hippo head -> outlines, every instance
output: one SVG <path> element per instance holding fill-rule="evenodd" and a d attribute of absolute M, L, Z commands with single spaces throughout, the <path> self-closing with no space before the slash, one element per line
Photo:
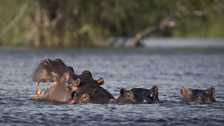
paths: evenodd
<path fill-rule="evenodd" d="M 152 86 L 152 88 L 150 89 L 138 88 L 134 88 L 130 90 L 127 90 L 122 88 L 120 91 L 120 95 L 117 99 L 117 103 L 122 104 L 129 104 L 133 103 L 140 104 L 144 104 L 159 103 L 158 93 L 158 89 L 157 86 Z"/>
<path fill-rule="evenodd" d="M 107 103 L 110 99 L 114 99 L 112 95 L 107 91 L 103 88 L 100 86 L 104 84 L 104 80 L 103 78 L 99 78 L 98 80 L 93 79 L 91 71 L 85 70 L 80 75 L 76 75 L 70 71 L 65 72 L 62 77 L 60 82 L 65 85 L 66 90 L 70 91 L 71 93 L 71 99 L 67 102 L 71 104 L 82 103 L 95 103 L 100 104 Z"/>
<path fill-rule="evenodd" d="M 139 96 L 137 97 L 142 97 L 143 95 L 143 100 L 142 98 L 143 101 L 141 102 L 146 103 L 159 103 L 160 101 L 158 95 L 158 87 L 155 85 L 154 84 L 151 88 L 151 89 L 143 91 L 142 94 L 141 93 L 137 93 L 141 95 Z"/>
<path fill-rule="evenodd" d="M 124 103 L 129 104 L 137 103 L 138 100 L 136 95 L 135 95 L 133 91 L 124 89 L 125 88 L 121 88 L 120 91 L 120 95 L 117 99 L 117 103 L 122 104 Z"/>
<path fill-rule="evenodd" d="M 209 88 L 205 90 L 197 89 L 191 89 L 193 88 L 185 89 L 183 86 L 179 88 L 179 91 L 182 96 L 183 100 L 183 101 L 187 102 L 191 102 L 206 103 L 210 103 L 215 102 L 214 93 L 215 93 L 215 89 L 212 87 Z"/>
<path fill-rule="evenodd" d="M 49 60 L 51 59 L 46 59 L 42 61 L 41 62 L 34 71 L 32 75 L 32 80 L 37 83 L 44 82 L 42 83 L 54 82 L 58 82 L 62 76 L 66 71 L 70 71 L 69 70 L 74 72 L 73 68 L 64 64 L 64 63 L 61 59 Z"/>
<path fill-rule="evenodd" d="M 89 103 L 102 104 L 109 103 L 110 100 L 115 98 L 109 93 L 109 92 L 102 87 L 101 86 L 104 82 L 103 78 L 99 78 L 98 80 L 94 80 L 94 79 L 87 78 L 86 74 L 87 72 L 90 76 L 89 72 L 85 71 L 80 75 L 80 82 L 78 87 L 77 90 L 72 93 L 73 95 L 73 102 L 76 103 L 80 103 L 84 104 Z M 84 77 L 85 75 L 85 79 Z"/>
<path fill-rule="evenodd" d="M 59 81 L 55 82 L 52 83 L 50 87 L 51 88 L 43 89 L 37 88 L 35 93 L 31 98 L 31 99 L 36 100 L 44 101 L 55 102 L 65 103 L 69 101 L 72 97 L 72 92 L 78 90 L 76 89 L 78 88 L 68 86 L 69 85 L 75 85 L 76 87 L 80 84 L 80 80 L 78 79 L 72 79 L 72 75 L 71 71 L 66 71 L 62 76 Z"/>
<path fill-rule="evenodd" d="M 71 98 L 72 94 L 73 91 L 78 90 L 75 88 L 79 86 L 80 81 L 76 76 L 72 67 L 65 65 L 63 61 L 60 59 L 51 60 L 49 59 L 45 59 L 40 63 L 34 71 L 32 75 L 32 80 L 37 83 L 37 88 L 35 93 L 31 98 L 35 100 L 42 100 L 56 102 L 65 102 L 69 99 Z M 51 84 L 50 88 L 44 89 L 40 89 L 39 87 L 39 83 L 41 82 L 45 83 L 49 83 Z M 73 85 L 72 87 L 69 85 Z"/>
<path fill-rule="evenodd" d="M 99 80 L 94 80 L 92 76 L 92 73 L 90 71 L 86 70 L 84 70 L 81 75 L 75 75 L 70 72 L 72 71 L 69 71 L 65 72 L 63 76 L 64 80 L 63 80 L 65 83 L 67 88 L 73 92 L 76 92 L 77 91 L 79 87 L 83 87 L 83 85 L 95 85 L 99 86 L 104 84 L 104 79 L 102 78 L 97 79 Z"/>

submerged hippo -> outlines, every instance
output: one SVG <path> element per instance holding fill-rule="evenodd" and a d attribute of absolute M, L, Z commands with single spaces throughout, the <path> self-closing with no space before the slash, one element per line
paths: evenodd
<path fill-rule="evenodd" d="M 99 80 L 94 80 L 90 71 L 86 70 L 80 75 L 76 75 L 72 67 L 66 65 L 62 60 L 58 59 L 54 60 L 47 59 L 42 61 L 34 71 L 32 77 L 33 81 L 39 84 L 40 82 L 47 83 L 51 82 L 51 87 L 47 89 L 42 89 L 44 90 L 37 89 L 35 95 L 32 96 L 31 99 L 36 100 L 55 102 L 68 103 L 76 103 L 74 99 L 76 99 L 80 96 L 74 94 L 88 94 L 92 97 L 95 97 L 88 103 L 98 103 L 97 101 L 100 99 L 105 99 L 108 97 L 108 99 L 110 99 L 114 97 L 107 91 L 103 88 L 99 86 L 104 84 L 104 82 L 103 78 L 97 79 Z M 93 91 L 98 91 L 100 92 L 104 95 L 99 97 L 97 93 L 93 93 Z M 100 103 L 107 102 L 106 100 L 101 100 L 101 102 Z"/>
<path fill-rule="evenodd" d="M 122 88 L 120 91 L 120 96 L 117 98 L 116 103 L 121 104 L 146 104 L 159 103 L 158 92 L 158 87 L 154 85 L 151 89 L 139 88 L 134 88 L 130 90 L 127 90 Z"/>
<path fill-rule="evenodd" d="M 110 100 L 115 98 L 109 92 L 100 86 L 104 84 L 104 79 L 102 78 L 97 79 L 99 80 L 94 80 L 92 77 L 92 73 L 86 70 L 79 76 L 78 80 L 80 80 L 80 81 L 79 85 L 76 85 L 76 83 L 72 83 L 68 85 L 69 88 L 74 89 L 72 94 L 73 98 L 72 97 L 71 103 L 76 104 L 84 104 L 89 103 L 100 104 L 104 104 L 109 103 Z"/>
<path fill-rule="evenodd" d="M 90 84 L 92 83 L 88 83 L 84 85 L 78 88 L 78 89 L 74 94 L 73 99 L 73 103 L 76 104 L 84 104 L 88 103 L 99 104 L 106 104 L 111 102 L 109 101 L 115 98 L 106 90 L 98 85 Z"/>
<path fill-rule="evenodd" d="M 215 89 L 212 87 L 209 88 L 205 90 L 199 89 L 191 89 L 193 88 L 185 89 L 183 86 L 179 88 L 179 91 L 182 96 L 183 101 L 186 102 L 191 102 L 206 103 L 210 103 L 215 102 L 214 93 L 215 93 Z"/>

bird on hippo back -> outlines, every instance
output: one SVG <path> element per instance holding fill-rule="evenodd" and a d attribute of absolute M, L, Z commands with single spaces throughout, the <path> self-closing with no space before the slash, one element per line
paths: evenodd
<path fill-rule="evenodd" d="M 181 86 L 179 89 L 179 91 L 182 97 L 182 100 L 185 102 L 190 102 L 203 103 L 201 104 L 206 103 L 211 103 L 216 101 L 214 96 L 215 92 L 215 88 L 211 87 L 205 90 L 199 89 L 193 89 L 191 88 L 185 89 L 185 87 Z"/>
<path fill-rule="evenodd" d="M 95 85 L 95 87 L 91 86 L 89 87 L 94 88 L 98 88 L 109 97 L 113 96 L 107 91 L 101 87 L 100 87 L 104 82 L 105 81 L 101 78 L 97 80 L 94 80 L 90 71 L 86 70 L 80 75 L 76 75 L 72 67 L 68 66 L 60 59 L 51 60 L 49 59 L 45 59 L 40 63 L 34 71 L 32 75 L 32 77 L 33 81 L 37 83 L 37 88 L 40 82 L 45 83 L 51 83 L 51 87 L 47 89 L 42 89 L 44 90 L 37 89 L 35 93 L 31 98 L 31 99 L 36 100 L 53 102 L 68 103 L 73 103 L 74 96 L 75 92 L 79 89 L 79 92 L 81 89 L 83 93 L 86 90 L 82 87 L 87 84 L 88 85 Z"/>

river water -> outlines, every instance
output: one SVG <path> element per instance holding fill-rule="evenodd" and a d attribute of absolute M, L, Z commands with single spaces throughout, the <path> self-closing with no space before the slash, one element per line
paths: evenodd
<path fill-rule="evenodd" d="M 170 49 L 166 50 L 136 49 L 101 49 L 47 50 L 0 50 L 0 126 L 9 125 L 74 125 L 126 125 L 204 125 L 224 125 L 224 50 L 188 50 L 174 50 Z M 120 88 L 126 88 L 128 89 L 137 87 L 144 88 L 149 88 L 154 84 L 158 85 L 159 91 L 159 97 L 162 102 L 161 104 L 120 105 L 109 104 L 105 105 L 94 104 L 80 105 L 54 104 L 50 103 L 33 101 L 29 99 L 34 92 L 35 86 L 31 79 L 31 74 L 40 61 L 46 58 L 52 58 L 50 59 L 60 58 L 64 60 L 66 64 L 73 66 L 76 73 L 79 74 L 86 69 L 91 70 L 95 79 L 102 77 L 106 80 L 103 87 L 108 90 L 117 98 Z M 216 91 L 215 95 L 217 102 L 210 104 L 182 103 L 178 89 L 182 85 L 188 87 L 205 89 L 211 86 L 215 87 Z"/>

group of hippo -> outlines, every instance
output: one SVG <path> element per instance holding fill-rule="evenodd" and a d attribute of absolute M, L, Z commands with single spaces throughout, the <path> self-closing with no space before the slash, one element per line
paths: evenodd
<path fill-rule="evenodd" d="M 32 75 L 32 80 L 37 83 L 37 88 L 34 95 L 31 96 L 31 99 L 35 100 L 52 102 L 74 104 L 86 104 L 90 103 L 97 104 L 147 104 L 160 103 L 158 95 L 158 87 L 154 84 L 150 89 L 140 88 L 135 88 L 128 90 L 124 88 L 120 89 L 120 95 L 116 100 L 113 95 L 101 86 L 104 84 L 104 79 L 100 78 L 96 80 L 92 77 L 92 73 L 87 70 L 83 71 L 82 74 L 78 75 L 74 72 L 74 70 L 71 66 L 67 66 L 61 59 L 49 60 L 51 59 L 45 59 L 40 63 L 34 71 Z M 205 90 L 197 89 L 185 89 L 184 87 L 180 87 L 179 91 L 182 96 L 183 101 L 187 102 L 210 103 L 215 102 L 214 94 L 216 90 L 212 87 Z M 41 90 L 39 87 L 39 83 L 51 83 L 50 88 Z"/>

